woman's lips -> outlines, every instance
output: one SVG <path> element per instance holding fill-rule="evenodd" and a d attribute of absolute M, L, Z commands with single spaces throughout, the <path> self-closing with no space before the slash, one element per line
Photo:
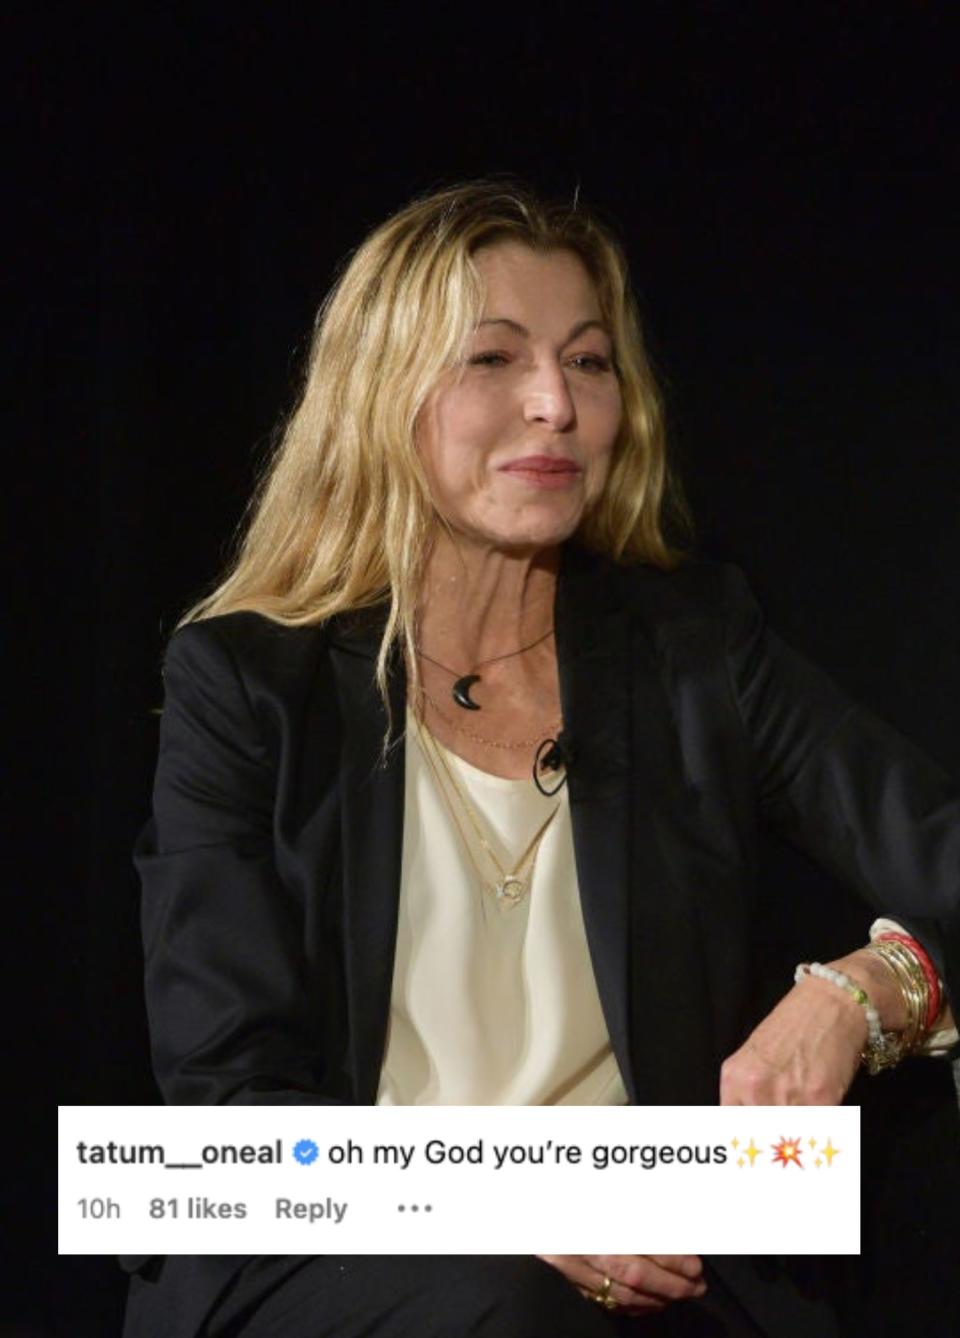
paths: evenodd
<path fill-rule="evenodd" d="M 534 486 L 545 488 L 561 488 L 568 485 L 579 477 L 582 471 L 574 461 L 564 458 L 540 456 L 532 456 L 519 459 L 501 467 L 501 471 Z"/>

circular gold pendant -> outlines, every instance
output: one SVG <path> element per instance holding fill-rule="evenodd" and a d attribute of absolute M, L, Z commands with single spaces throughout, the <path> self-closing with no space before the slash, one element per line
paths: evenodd
<path fill-rule="evenodd" d="M 512 906 L 516 904 L 523 897 L 525 890 L 523 881 L 515 875 L 507 875 L 496 884 L 496 894 L 498 899 Z"/>

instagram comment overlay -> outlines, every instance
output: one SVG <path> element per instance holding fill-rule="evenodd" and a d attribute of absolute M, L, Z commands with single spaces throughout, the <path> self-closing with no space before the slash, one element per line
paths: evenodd
<path fill-rule="evenodd" d="M 855 1107 L 328 1107 L 61 1107 L 59 1111 L 59 1249 L 62 1254 L 323 1253 L 646 1253 L 853 1254 L 859 1251 L 859 1109 Z"/>

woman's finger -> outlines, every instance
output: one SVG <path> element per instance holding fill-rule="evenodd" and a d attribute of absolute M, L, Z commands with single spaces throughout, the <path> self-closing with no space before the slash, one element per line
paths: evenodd
<path fill-rule="evenodd" d="M 703 1262 L 697 1255 L 669 1255 L 667 1256 L 649 1256 L 649 1258 L 666 1270 L 693 1280 L 701 1279 L 703 1272 Z"/>
<path fill-rule="evenodd" d="M 605 1294 L 616 1304 L 616 1308 L 628 1314 L 650 1314 L 663 1309 L 674 1298 L 635 1288 L 623 1281 L 623 1276 L 640 1257 L 634 1256 L 587 1257 L 581 1256 L 542 1256 L 537 1256 L 557 1269 L 589 1300 L 597 1300 L 597 1294 L 603 1291 L 604 1278 L 610 1278 L 610 1285 Z M 702 1291 L 693 1290 L 690 1295 L 702 1294 Z M 661 1271 L 655 1265 L 651 1265 L 651 1270 Z M 599 1267 L 601 1261 L 609 1267 Z"/>
<path fill-rule="evenodd" d="M 678 1259 L 695 1260 L 696 1256 L 663 1256 L 671 1261 L 671 1267 L 666 1267 L 654 1257 L 638 1255 L 621 1256 L 586 1256 L 587 1261 L 602 1276 L 609 1276 L 613 1281 L 633 1294 L 636 1299 L 671 1301 L 694 1298 L 703 1295 L 706 1289 L 701 1277 L 685 1270 L 694 1266 L 689 1261 L 678 1271 L 673 1265 Z"/>

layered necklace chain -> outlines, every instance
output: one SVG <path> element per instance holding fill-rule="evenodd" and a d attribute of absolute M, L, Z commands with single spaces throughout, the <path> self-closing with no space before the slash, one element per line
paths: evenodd
<path fill-rule="evenodd" d="M 467 729 L 446 715 L 439 705 L 421 686 L 419 690 L 420 696 L 433 710 L 447 728 L 475 742 L 500 750 L 517 750 L 538 746 L 547 737 L 560 729 L 562 722 L 559 718 L 549 726 L 547 730 L 533 737 L 519 740 L 495 740 Z"/>
<path fill-rule="evenodd" d="M 483 830 L 481 819 L 463 792 L 440 746 L 419 715 L 415 715 L 419 743 L 458 835 L 481 885 L 492 890 L 500 904 L 511 908 L 520 902 L 528 889 L 528 883 L 541 842 L 560 809 L 560 802 L 554 807 L 509 869 L 504 867 Z M 482 870 L 474 852 L 474 846 L 467 834 L 465 823 L 472 831 L 493 872 L 493 878 Z"/>

